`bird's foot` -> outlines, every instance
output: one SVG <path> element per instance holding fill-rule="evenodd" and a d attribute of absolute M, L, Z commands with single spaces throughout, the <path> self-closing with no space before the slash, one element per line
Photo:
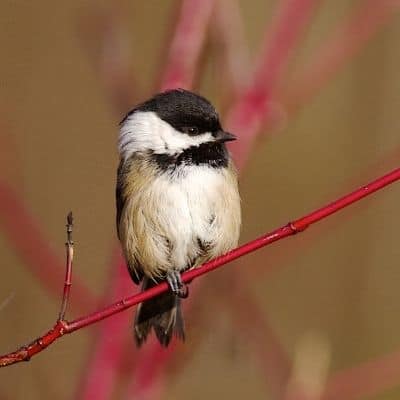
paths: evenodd
<path fill-rule="evenodd" d="M 168 272 L 166 278 L 172 292 L 177 296 L 181 298 L 187 298 L 189 294 L 189 290 L 187 285 L 186 284 L 182 282 L 180 272 L 176 270 L 171 270 L 173 271 Z"/>

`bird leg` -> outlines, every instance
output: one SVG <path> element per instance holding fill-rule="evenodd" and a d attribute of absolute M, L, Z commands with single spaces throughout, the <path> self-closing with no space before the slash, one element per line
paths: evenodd
<path fill-rule="evenodd" d="M 174 269 L 167 273 L 166 279 L 171 290 L 177 297 L 183 298 L 187 298 L 189 294 L 188 286 L 184 283 L 182 282 L 180 272 Z"/>

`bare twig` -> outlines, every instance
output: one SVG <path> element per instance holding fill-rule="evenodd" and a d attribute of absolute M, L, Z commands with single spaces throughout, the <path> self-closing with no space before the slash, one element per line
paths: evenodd
<path fill-rule="evenodd" d="M 72 239 L 73 223 L 73 215 L 71 211 L 67 216 L 67 240 L 65 244 L 66 248 L 66 273 L 65 277 L 63 295 L 62 302 L 59 315 L 59 321 L 64 320 L 70 294 L 70 290 L 72 283 L 72 273 L 73 251 L 73 246 L 74 244 Z"/>
<path fill-rule="evenodd" d="M 227 263 L 279 240 L 303 231 L 311 225 L 379 190 L 391 184 L 400 179 L 400 167 L 368 184 L 348 194 L 325 206 L 258 238 L 204 264 L 198 268 L 185 272 L 182 276 L 182 281 L 187 282 L 216 269 Z M 71 333 L 109 317 L 135 305 L 154 297 L 168 290 L 168 284 L 164 282 L 138 294 L 125 298 L 98 311 L 70 322 L 58 320 L 53 328 L 45 334 L 30 344 L 22 347 L 16 351 L 0 357 L 0 367 L 8 366 L 17 362 L 29 360 L 32 356 L 38 353 L 65 334 Z"/>
<path fill-rule="evenodd" d="M 62 301 L 58 318 L 54 327 L 47 333 L 30 344 L 22 347 L 15 352 L 9 354 L 1 358 L 0 363 L 0 367 L 12 364 L 21 361 L 28 361 L 30 357 L 43 350 L 50 344 L 64 333 L 64 328 L 68 325 L 65 321 L 65 315 L 69 300 L 70 289 L 72 282 L 73 241 L 72 240 L 73 218 L 72 211 L 67 216 L 67 221 L 66 230 L 67 234 L 66 249 L 66 270 L 63 291 Z"/>

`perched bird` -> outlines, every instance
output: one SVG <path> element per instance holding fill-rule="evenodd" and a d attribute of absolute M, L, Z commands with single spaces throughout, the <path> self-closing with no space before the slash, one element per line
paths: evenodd
<path fill-rule="evenodd" d="M 120 125 L 119 146 L 120 161 L 117 177 L 116 195 L 117 215 L 117 230 L 130 275 L 136 284 L 142 283 L 143 291 L 166 279 L 171 290 L 138 306 L 134 324 L 134 334 L 138 346 L 143 345 L 152 327 L 161 345 L 168 346 L 172 335 L 184 340 L 184 323 L 180 306 L 182 296 L 186 298 L 187 288 L 182 282 L 180 274 L 232 249 L 237 245 L 241 221 L 240 199 L 235 169 L 225 143 L 235 139 L 234 135 L 223 130 L 217 112 L 207 99 L 191 92 L 180 89 L 161 93 L 136 107 L 125 116 Z"/>

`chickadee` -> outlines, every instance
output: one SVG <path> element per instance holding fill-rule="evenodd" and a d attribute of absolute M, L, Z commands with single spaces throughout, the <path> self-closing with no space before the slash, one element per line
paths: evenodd
<path fill-rule="evenodd" d="M 134 324 L 134 333 L 138 346 L 143 345 L 152 327 L 161 345 L 167 347 L 173 335 L 184 340 L 184 324 L 179 300 L 186 295 L 186 286 L 182 283 L 180 274 L 230 250 L 237 245 L 241 221 L 240 201 L 236 172 L 224 142 L 235 140 L 235 136 L 222 129 L 217 112 L 207 99 L 191 92 L 180 89 L 163 92 L 136 107 L 125 116 L 120 125 L 119 144 L 120 163 L 117 176 L 116 197 L 118 234 L 131 277 L 136 284 L 142 283 L 143 291 L 166 279 L 171 290 L 138 306 Z"/>

